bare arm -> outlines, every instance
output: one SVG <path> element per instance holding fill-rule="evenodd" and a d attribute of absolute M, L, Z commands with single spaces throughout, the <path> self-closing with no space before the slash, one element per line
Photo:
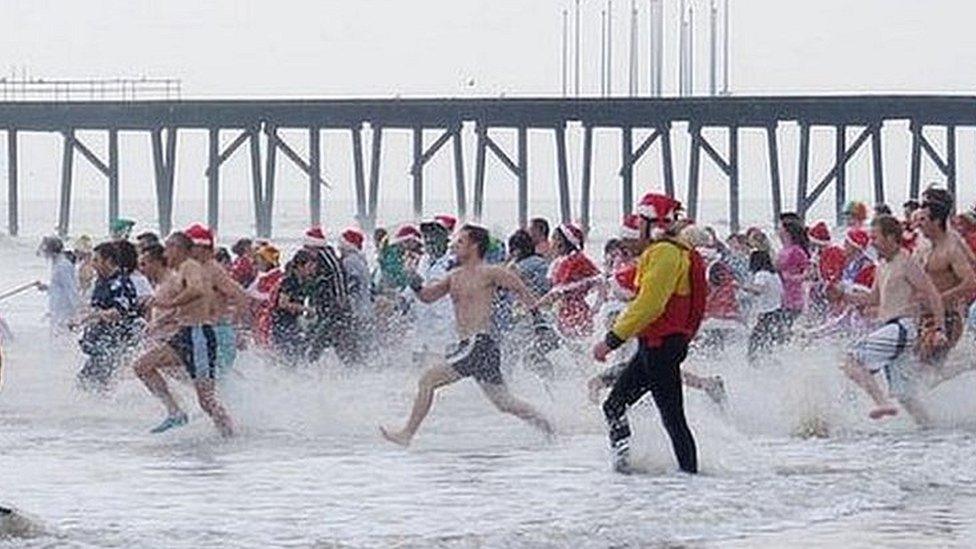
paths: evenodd
<path fill-rule="evenodd" d="M 941 331 L 945 332 L 945 315 L 943 302 L 940 294 L 929 277 L 922 268 L 916 264 L 908 262 L 906 272 L 906 278 L 916 291 L 920 293 L 923 300 L 927 305 L 926 309 L 934 316 L 934 320 Z"/>
<path fill-rule="evenodd" d="M 534 310 L 537 306 L 537 297 L 524 283 L 521 278 L 509 270 L 499 267 L 491 267 L 489 271 L 492 282 L 499 287 L 512 291 L 525 306 L 530 310 Z"/>
<path fill-rule="evenodd" d="M 942 293 L 942 297 L 944 304 L 951 304 L 960 298 L 967 299 L 976 289 L 976 274 L 967 256 L 961 246 L 954 246 L 949 256 L 949 261 L 952 271 L 959 280 L 958 284 Z"/>
<path fill-rule="evenodd" d="M 236 307 L 245 306 L 251 298 L 240 284 L 230 276 L 229 272 L 222 268 L 212 269 L 214 277 L 214 286 L 218 293 L 226 299 L 231 305 Z"/>
<path fill-rule="evenodd" d="M 422 286 L 418 289 L 415 289 L 415 293 L 419 300 L 424 303 L 432 303 L 442 298 L 447 295 L 450 289 L 450 285 L 451 275 L 444 278 Z"/>
<path fill-rule="evenodd" d="M 852 304 L 863 307 L 866 306 L 871 307 L 880 305 L 880 290 L 878 284 L 878 278 L 876 277 L 874 282 L 870 291 L 866 292 L 852 292 L 845 291 L 843 294 L 844 300 Z"/>

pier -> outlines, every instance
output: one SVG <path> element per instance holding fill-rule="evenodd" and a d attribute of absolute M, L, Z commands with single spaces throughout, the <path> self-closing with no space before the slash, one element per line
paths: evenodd
<path fill-rule="evenodd" d="M 950 191 L 956 192 L 956 128 L 976 125 L 976 96 L 870 96 L 771 97 L 515 99 L 188 100 L 70 101 L 0 101 L 0 129 L 7 132 L 8 232 L 16 236 L 19 228 L 18 138 L 28 132 L 59 133 L 63 141 L 57 232 L 67 234 L 70 228 L 74 161 L 80 156 L 104 175 L 108 188 L 108 222 L 119 216 L 119 166 L 118 139 L 120 132 L 140 132 L 150 137 L 159 231 L 171 231 L 176 167 L 181 130 L 208 131 L 207 220 L 216 229 L 220 205 L 220 168 L 232 155 L 250 155 L 253 216 L 258 236 L 272 235 L 276 164 L 280 158 L 297 166 L 308 178 L 309 224 L 319 224 L 322 200 L 333 185 L 354 185 L 357 221 L 365 228 L 374 226 L 382 187 L 383 135 L 403 130 L 412 134 L 411 201 L 415 218 L 424 213 L 424 166 L 439 153 L 453 156 L 456 212 L 461 218 L 480 220 L 486 189 L 486 163 L 490 154 L 509 170 L 517 185 L 518 219 L 527 222 L 529 188 L 528 131 L 551 133 L 555 149 L 560 217 L 563 221 L 578 220 L 588 227 L 593 193 L 612 190 L 593 186 L 594 129 L 618 131 L 623 152 L 614 192 L 620 193 L 623 212 L 630 212 L 634 202 L 634 166 L 648 154 L 659 154 L 662 168 L 660 190 L 674 196 L 676 177 L 687 178 L 687 195 L 681 196 L 690 217 L 696 217 L 700 200 L 702 161 L 714 162 L 725 177 L 728 219 L 732 230 L 740 229 L 739 137 L 743 131 L 764 132 L 769 169 L 768 182 L 774 217 L 786 208 L 804 215 L 833 185 L 835 210 L 838 220 L 847 198 L 846 165 L 870 141 L 874 202 L 885 203 L 882 127 L 887 123 L 908 121 L 911 141 L 909 196 L 919 196 L 922 161 L 927 158 L 937 167 Z M 354 169 L 351 181 L 326 181 L 321 174 L 323 132 L 343 132 L 350 138 Z M 784 205 L 777 127 L 790 122 L 800 128 L 795 204 Z M 824 174 L 810 174 L 810 130 L 825 127 L 835 131 L 833 167 Z M 571 204 L 567 133 L 570 123 L 583 127 L 578 205 Z M 470 213 L 466 188 L 463 131 L 473 126 L 476 148 Z M 676 166 L 671 140 L 676 123 L 690 132 L 690 155 Z M 105 131 L 108 149 L 101 155 L 78 137 L 78 131 Z M 307 131 L 308 154 L 303 156 L 281 136 L 280 130 Z M 946 132 L 945 148 L 941 151 L 925 136 L 927 127 Z M 516 150 L 506 150 L 495 138 L 505 132 L 516 135 Z M 704 130 L 724 136 L 724 147 L 706 137 Z M 368 155 L 364 145 L 364 132 L 372 133 Z M 860 131 L 855 139 L 847 140 L 848 128 Z M 221 135 L 235 137 L 222 148 Z M 636 132 L 651 132 L 635 143 Z"/>

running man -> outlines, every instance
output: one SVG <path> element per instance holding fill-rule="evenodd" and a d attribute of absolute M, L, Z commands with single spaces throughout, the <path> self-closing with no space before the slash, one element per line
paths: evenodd
<path fill-rule="evenodd" d="M 960 368 L 943 368 L 945 356 L 960 339 L 963 331 L 963 318 L 976 285 L 976 279 L 970 259 L 966 252 L 967 246 L 957 235 L 949 231 L 948 220 L 953 209 L 953 196 L 943 189 L 927 189 L 924 200 L 917 212 L 919 230 L 924 238 L 912 256 L 924 269 L 941 295 L 945 311 L 945 334 L 949 345 L 937 351 L 934 356 L 924 358 L 926 363 L 931 364 L 939 382 L 945 381 L 972 368 L 968 361 L 963 361 Z M 932 321 L 929 317 L 923 317 L 923 325 Z"/>
<path fill-rule="evenodd" d="M 381 433 L 387 440 L 407 447 L 430 410 L 435 390 L 454 383 L 465 377 L 473 377 L 489 399 L 500 411 L 514 415 L 550 435 L 554 432 L 549 422 L 529 404 L 513 396 L 505 384 L 500 369 L 500 352 L 494 339 L 489 335 L 492 303 L 496 290 L 503 288 L 511 291 L 531 310 L 535 310 L 535 298 L 514 272 L 501 266 L 485 265 L 484 257 L 489 245 L 489 235 L 486 229 L 472 225 L 466 225 L 461 228 L 453 246 L 459 265 L 444 278 L 424 287 L 419 274 L 412 273 L 411 288 L 422 302 L 430 303 L 449 295 L 454 306 L 454 314 L 460 341 L 454 350 L 446 353 L 446 364 L 438 364 L 427 370 L 419 382 L 419 388 L 408 422 L 403 429 L 396 431 L 380 426 Z"/>
<path fill-rule="evenodd" d="M 902 248 L 902 226 L 893 216 L 879 216 L 872 221 L 872 241 L 881 259 L 872 289 L 869 293 L 844 293 L 845 300 L 861 306 L 877 306 L 877 318 L 881 326 L 856 342 L 851 349 L 843 368 L 846 374 L 873 399 L 875 407 L 868 415 L 874 420 L 898 414 L 898 408 L 890 401 L 889 396 L 896 398 L 910 415 L 921 425 L 926 425 L 930 419 L 915 396 L 919 371 L 912 354 L 918 334 L 916 319 L 921 311 L 919 306 L 924 303 L 927 311 L 932 314 L 938 341 L 945 343 L 944 307 L 938 291 L 924 271 Z M 889 389 L 887 395 L 873 375 L 881 370 L 885 372 Z"/>
<path fill-rule="evenodd" d="M 642 216 L 640 230 L 643 239 L 656 239 L 640 254 L 636 270 L 637 296 L 618 317 L 613 327 L 593 349 L 593 357 L 603 363 L 609 354 L 634 336 L 639 337 L 639 349 L 620 374 L 603 406 L 608 427 L 612 453 L 612 465 L 615 471 L 626 474 L 632 471 L 629 461 L 629 440 L 631 433 L 626 415 L 628 409 L 650 391 L 669 435 L 681 470 L 690 473 L 698 473 L 696 444 L 684 414 L 681 370 L 680 366 L 687 355 L 689 342 L 694 338 L 701 324 L 708 290 L 703 260 L 690 245 L 675 238 L 675 215 L 681 204 L 667 196 L 650 193 L 641 200 L 638 212 Z"/>
<path fill-rule="evenodd" d="M 189 255 L 194 244 L 205 245 L 203 240 L 193 241 L 184 233 L 176 232 L 166 240 L 165 252 L 167 263 L 175 273 L 158 288 L 152 304 L 154 309 L 147 337 L 153 343 L 135 363 L 135 372 L 151 393 L 162 401 L 167 410 L 167 417 L 150 432 L 158 433 L 187 424 L 188 418 L 172 395 L 161 372 L 165 371 L 178 378 L 192 380 L 201 408 L 211 417 L 220 433 L 227 438 L 235 433 L 230 417 L 215 395 L 216 353 L 216 338 L 212 325 L 215 295 L 212 280 L 207 270 Z"/>
<path fill-rule="evenodd" d="M 214 299 L 212 303 L 210 323 L 213 327 L 217 342 L 217 376 L 221 376 L 232 367 L 236 359 L 237 349 L 236 321 L 243 318 L 251 299 L 240 284 L 232 276 L 230 272 L 219 263 L 215 257 L 212 231 L 198 223 L 187 229 L 187 234 L 194 242 L 191 252 L 191 257 L 202 265 L 213 283 Z"/>

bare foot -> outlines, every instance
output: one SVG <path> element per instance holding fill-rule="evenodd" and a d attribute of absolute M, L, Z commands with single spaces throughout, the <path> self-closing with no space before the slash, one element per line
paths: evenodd
<path fill-rule="evenodd" d="M 408 447 L 411 441 L 411 436 L 402 431 L 393 432 L 380 425 L 379 429 L 383 437 L 387 440 L 403 447 Z"/>
<path fill-rule="evenodd" d="M 869 412 L 869 416 L 871 419 L 878 420 L 883 418 L 887 416 L 894 416 L 898 414 L 898 409 L 894 406 L 889 404 L 879 406 Z"/>

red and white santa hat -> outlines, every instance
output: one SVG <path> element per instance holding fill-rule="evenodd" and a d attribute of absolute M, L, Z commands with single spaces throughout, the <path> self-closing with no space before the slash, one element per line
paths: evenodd
<path fill-rule="evenodd" d="M 364 234 L 356 228 L 347 228 L 341 233 L 340 240 L 340 245 L 348 247 L 362 252 L 363 245 L 365 238 Z"/>
<path fill-rule="evenodd" d="M 580 227 L 571 223 L 563 223 L 556 228 L 570 244 L 578 250 L 583 250 L 584 232 Z"/>
<path fill-rule="evenodd" d="M 866 250 L 870 242 L 870 238 L 867 232 L 862 229 L 852 228 L 847 231 L 846 235 L 845 242 L 861 251 Z"/>
<path fill-rule="evenodd" d="M 826 246 L 830 244 L 831 240 L 830 230 L 826 222 L 821 220 L 808 229 L 808 237 L 813 244 L 821 246 Z"/>
<path fill-rule="evenodd" d="M 327 246 L 327 242 L 326 237 L 321 227 L 317 226 L 313 226 L 307 230 L 304 235 L 304 245 L 308 247 L 317 248 L 323 248 Z"/>
<path fill-rule="evenodd" d="M 681 209 L 681 203 L 669 196 L 657 193 L 647 193 L 642 198 L 637 207 L 637 213 L 641 216 L 657 222 L 659 224 L 674 220 L 676 212 Z"/>
<path fill-rule="evenodd" d="M 457 218 L 453 216 L 446 214 L 441 214 L 433 216 L 431 223 L 435 223 L 446 229 L 448 233 L 453 233 L 455 228 L 457 224 Z"/>
<path fill-rule="evenodd" d="M 635 240 L 640 238 L 640 216 L 636 214 L 629 214 L 624 217 L 620 230 L 619 237 L 623 239 Z"/>
<path fill-rule="evenodd" d="M 194 223 L 187 228 L 184 232 L 194 246 L 213 248 L 214 244 L 214 234 L 209 228 L 202 224 L 198 223 Z"/>
<path fill-rule="evenodd" d="M 413 240 L 417 242 L 422 242 L 422 233 L 415 225 L 407 224 L 398 228 L 393 237 L 393 243 L 396 244 L 402 243 Z"/>

